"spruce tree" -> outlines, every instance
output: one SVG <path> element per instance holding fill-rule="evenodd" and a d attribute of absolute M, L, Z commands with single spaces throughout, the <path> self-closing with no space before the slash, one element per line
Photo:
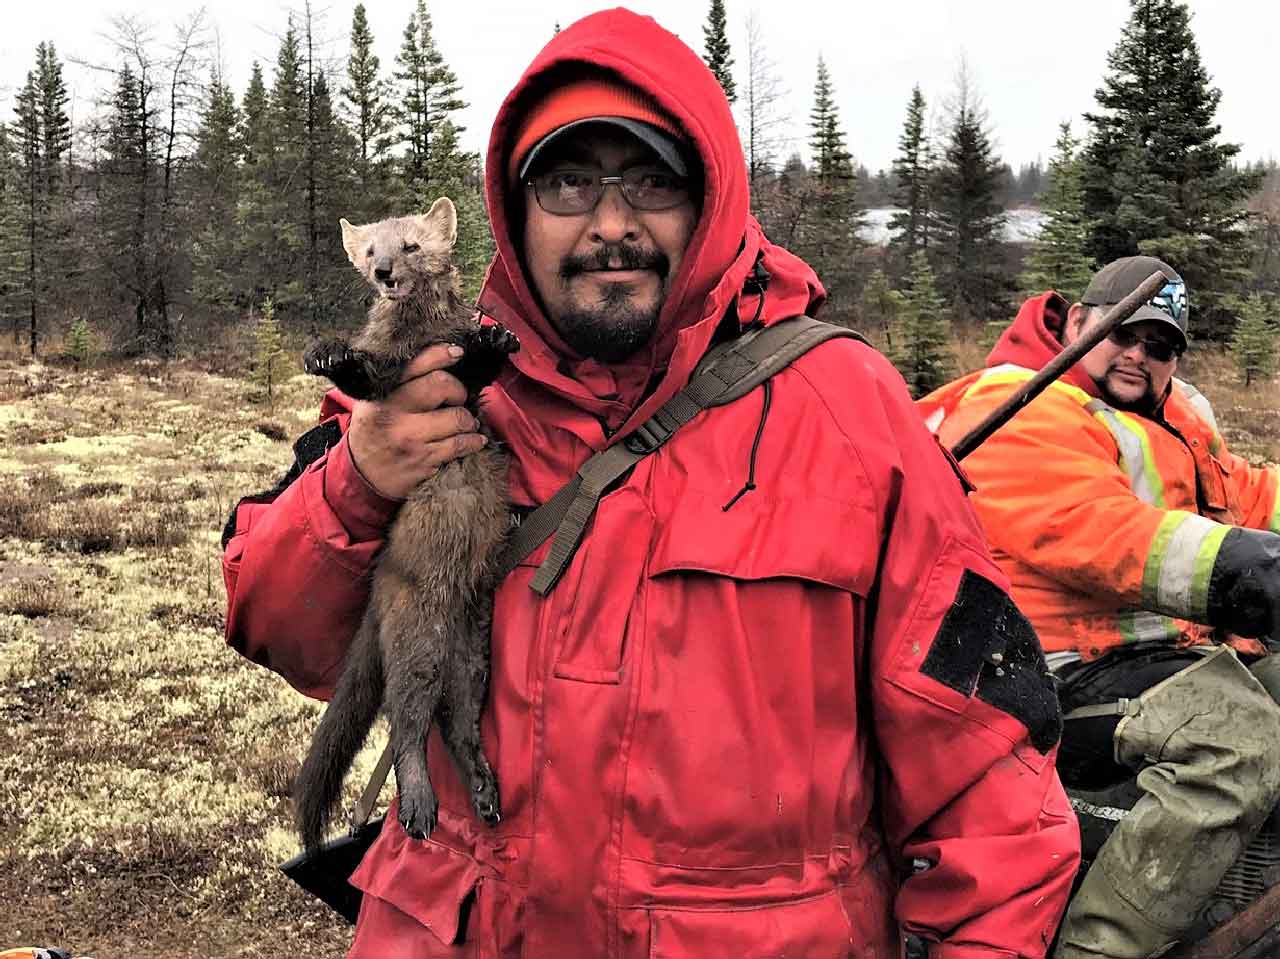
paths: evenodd
<path fill-rule="evenodd" d="M 105 295 L 118 302 L 121 311 L 133 310 L 133 327 L 126 335 L 126 351 L 133 353 L 149 351 L 155 347 L 149 316 L 154 278 L 154 249 L 150 241 L 155 227 L 155 144 L 152 136 L 153 90 L 149 78 L 126 60 L 118 69 L 105 138 L 94 165 L 97 199 L 94 209 L 101 286 Z"/>
<path fill-rule="evenodd" d="M 1221 142 L 1215 117 L 1221 96 L 1202 65 L 1186 2 L 1179 0 L 1130 0 L 1131 15 L 1108 59 L 1108 71 L 1096 95 L 1099 111 L 1085 115 L 1092 127 L 1084 162 L 1085 211 L 1092 224 L 1090 252 L 1099 264 L 1139 252 L 1159 256 L 1179 271 L 1192 291 L 1206 332 L 1222 338 L 1230 328 L 1231 295 L 1246 282 L 1248 257 L 1245 200 L 1258 179 L 1233 166 L 1240 146 Z"/>
<path fill-rule="evenodd" d="M 313 192 L 313 266 L 308 273 L 312 323 L 321 327 L 332 327 L 346 311 L 351 267 L 342 246 L 338 221 L 352 212 L 352 205 L 357 193 L 353 174 L 358 163 L 356 140 L 336 115 L 324 73 L 316 73 L 313 84 L 313 120 L 308 146 L 310 156 L 309 187 Z"/>
<path fill-rule="evenodd" d="M 921 250 L 913 256 L 907 289 L 902 292 L 900 309 L 890 358 L 904 378 L 913 396 L 918 398 L 944 384 L 950 376 L 955 364 L 948 340 L 949 326 L 944 300 L 938 289 L 926 254 Z"/>
<path fill-rule="evenodd" d="M 45 180 L 43 164 L 39 88 L 35 71 L 30 71 L 16 99 L 16 120 L 12 129 L 17 154 L 22 214 L 22 257 L 25 269 L 24 292 L 27 309 L 30 356 L 37 356 L 42 278 L 38 268 L 42 262 L 41 245 L 44 238 L 43 187 Z"/>
<path fill-rule="evenodd" d="M 351 31 L 351 46 L 347 68 L 348 84 L 342 88 L 341 95 L 358 150 L 355 172 L 355 200 L 358 207 L 345 214 L 355 222 L 362 222 L 373 219 L 385 211 L 384 165 L 388 150 L 392 119 L 385 81 L 379 76 L 380 60 L 373 52 L 373 37 L 368 24 L 365 7 L 361 2 L 354 9 Z"/>
<path fill-rule="evenodd" d="M 1231 353 L 1246 387 L 1256 379 L 1264 379 L 1274 374 L 1276 363 L 1277 329 L 1272 320 L 1276 313 L 1276 301 L 1255 292 L 1235 306 L 1240 316 L 1230 342 Z"/>
<path fill-rule="evenodd" d="M 1048 184 L 1041 200 L 1044 223 L 1028 257 L 1025 271 L 1020 280 L 1022 289 L 1030 295 L 1050 289 L 1056 290 L 1073 302 L 1082 295 L 1096 267 L 1087 252 L 1089 225 L 1085 218 L 1082 179 L 1077 151 L 1078 141 L 1073 137 L 1069 121 L 1060 124 L 1060 132 L 1048 171 Z"/>
<path fill-rule="evenodd" d="M 896 186 L 892 200 L 897 209 L 888 222 L 893 233 L 888 244 L 904 272 L 917 251 L 929 249 L 931 205 L 931 183 L 933 176 L 933 158 L 926 127 L 926 100 L 917 84 L 913 89 L 899 143 L 899 153 L 892 166 Z"/>
<path fill-rule="evenodd" d="M 261 388 L 269 409 L 273 409 L 276 390 L 288 374 L 288 356 L 283 347 L 283 335 L 275 315 L 275 305 L 269 296 L 261 305 L 261 317 L 254 326 L 253 332 L 254 348 L 254 361 L 252 381 Z"/>
<path fill-rule="evenodd" d="M 74 368 L 78 370 L 89 363 L 97 352 L 97 339 L 87 320 L 82 316 L 77 316 L 68 330 L 65 345 L 67 356 L 72 360 Z"/>
<path fill-rule="evenodd" d="M 395 110 L 400 142 L 406 147 L 400 182 L 409 196 L 420 195 L 433 176 L 432 155 L 433 138 L 440 124 L 467 105 L 460 97 L 460 83 L 439 52 L 433 35 L 432 22 L 424 0 L 418 0 L 415 11 L 410 17 L 396 61 L 399 68 L 394 75 L 400 86 L 400 98 Z M 464 129 L 454 123 L 455 133 Z M 447 164 L 451 158 L 443 158 Z"/>
<path fill-rule="evenodd" d="M 64 159 L 71 146 L 71 125 L 66 109 L 69 98 L 63 78 L 62 67 L 52 43 L 40 43 L 37 49 L 37 72 L 40 101 L 41 157 L 45 181 L 44 190 L 46 197 L 54 197 L 62 192 L 60 175 Z"/>
<path fill-rule="evenodd" d="M 723 0 L 711 0 L 707 21 L 703 27 L 705 50 L 703 58 L 721 86 L 730 104 L 736 103 L 737 96 L 732 71 L 734 61 L 731 55 L 729 42 L 726 32 L 726 14 Z"/>
<path fill-rule="evenodd" d="M 215 69 L 210 78 L 202 109 L 191 173 L 193 221 L 190 225 L 192 240 L 192 294 L 197 302 L 224 309 L 233 307 L 237 300 L 237 245 L 234 224 L 239 204 L 241 186 L 239 116 L 233 92 L 224 82 L 219 70 Z"/>
<path fill-rule="evenodd" d="M 23 210 L 20 167 L 15 146 L 7 125 L 0 122 L 0 323 L 9 326 L 15 346 L 20 342 L 21 323 L 27 303 L 24 295 L 26 270 L 23 253 L 26 243 L 23 231 Z"/>
<path fill-rule="evenodd" d="M 893 332 L 901 306 L 901 295 L 893 289 L 887 276 L 883 270 L 877 267 L 868 278 L 863 288 L 860 299 L 859 322 L 861 330 L 869 334 L 874 330 L 888 351 L 893 349 Z"/>
<path fill-rule="evenodd" d="M 234 271 L 235 301 L 238 307 L 247 308 L 260 301 L 274 289 L 277 278 L 274 266 L 277 249 L 278 220 L 284 215 L 283 203 L 276 185 L 277 149 L 274 120 L 261 66 L 255 61 L 252 66 L 250 81 L 243 99 L 239 140 L 242 151 L 240 189 L 236 217 Z"/>
<path fill-rule="evenodd" d="M 823 58 L 819 56 L 813 106 L 810 115 L 811 186 L 800 236 L 800 253 L 818 273 L 828 293 L 827 312 L 835 322 L 851 324 L 856 305 L 856 259 L 863 245 L 857 233 L 862 224 L 862 212 L 858 202 L 855 172 L 840 124 L 829 72 Z"/>
<path fill-rule="evenodd" d="M 966 72 L 962 69 L 952 113 L 949 135 L 936 177 L 935 209 L 938 240 L 936 260 L 940 284 L 958 320 L 985 322 L 1005 314 L 1008 284 L 1003 275 L 1002 238 L 1005 216 L 996 198 L 1004 173 L 991 142 L 986 114 L 972 89 Z"/>
<path fill-rule="evenodd" d="M 262 234 L 254 238 L 261 244 L 256 251 L 264 290 L 272 296 L 276 310 L 306 306 L 308 271 L 307 151 L 309 116 L 309 91 L 304 73 L 305 68 L 297 30 L 291 17 L 278 51 L 267 113 L 271 142 L 270 159 L 262 171 L 264 194 L 259 196 Z"/>
<path fill-rule="evenodd" d="M 413 200 L 413 210 L 426 211 L 439 196 L 448 196 L 454 203 L 457 214 L 457 239 L 453 253 L 453 261 L 459 272 L 464 297 L 471 301 L 477 296 L 487 267 L 496 251 L 484 203 L 482 169 L 477 153 L 463 151 L 458 142 L 456 129 L 448 119 L 441 122 L 433 141 L 435 176 Z"/>

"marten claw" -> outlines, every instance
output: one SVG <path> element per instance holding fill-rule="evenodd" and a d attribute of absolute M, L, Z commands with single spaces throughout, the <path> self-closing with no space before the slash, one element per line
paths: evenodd
<path fill-rule="evenodd" d="M 401 789 L 398 820 L 407 834 L 414 839 L 423 840 L 427 839 L 435 829 L 438 817 L 438 804 L 434 796 L 424 797 L 412 795 L 412 791 L 408 791 Z"/>

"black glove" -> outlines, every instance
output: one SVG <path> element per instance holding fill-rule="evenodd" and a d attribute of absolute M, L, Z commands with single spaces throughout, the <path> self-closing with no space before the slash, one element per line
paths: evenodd
<path fill-rule="evenodd" d="M 1208 620 L 1211 625 L 1245 637 L 1264 637 L 1280 631 L 1280 535 L 1264 531 L 1233 527 L 1223 539 L 1210 579 L 1208 591 Z"/>

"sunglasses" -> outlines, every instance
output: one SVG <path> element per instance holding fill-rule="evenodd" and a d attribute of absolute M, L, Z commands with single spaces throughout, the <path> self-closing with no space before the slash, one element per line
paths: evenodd
<path fill-rule="evenodd" d="M 594 210 L 608 185 L 617 185 L 630 206 L 640 211 L 659 211 L 673 208 L 687 202 L 690 196 L 688 180 L 662 168 L 645 166 L 629 168 L 618 175 L 604 175 L 599 171 L 584 169 L 557 169 L 528 178 L 525 184 L 533 189 L 539 207 L 549 214 L 566 216 L 586 214 Z"/>
<path fill-rule="evenodd" d="M 1120 327 L 1111 332 L 1108 337 L 1111 343 L 1123 350 L 1127 350 L 1140 343 L 1149 358 L 1158 362 L 1167 362 L 1182 355 L 1184 348 L 1180 345 L 1161 338 L 1151 338 L 1141 337 L 1131 330 Z"/>

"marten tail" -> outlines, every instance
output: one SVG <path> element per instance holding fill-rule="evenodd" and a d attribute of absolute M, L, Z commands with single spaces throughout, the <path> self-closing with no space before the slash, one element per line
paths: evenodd
<path fill-rule="evenodd" d="M 382 654 L 373 617 L 366 615 L 352 644 L 338 687 L 315 732 L 310 749 L 294 785 L 293 793 L 297 822 L 305 848 L 311 851 L 320 845 L 341 794 L 343 781 L 356 755 L 364 743 L 381 707 L 384 689 Z"/>

